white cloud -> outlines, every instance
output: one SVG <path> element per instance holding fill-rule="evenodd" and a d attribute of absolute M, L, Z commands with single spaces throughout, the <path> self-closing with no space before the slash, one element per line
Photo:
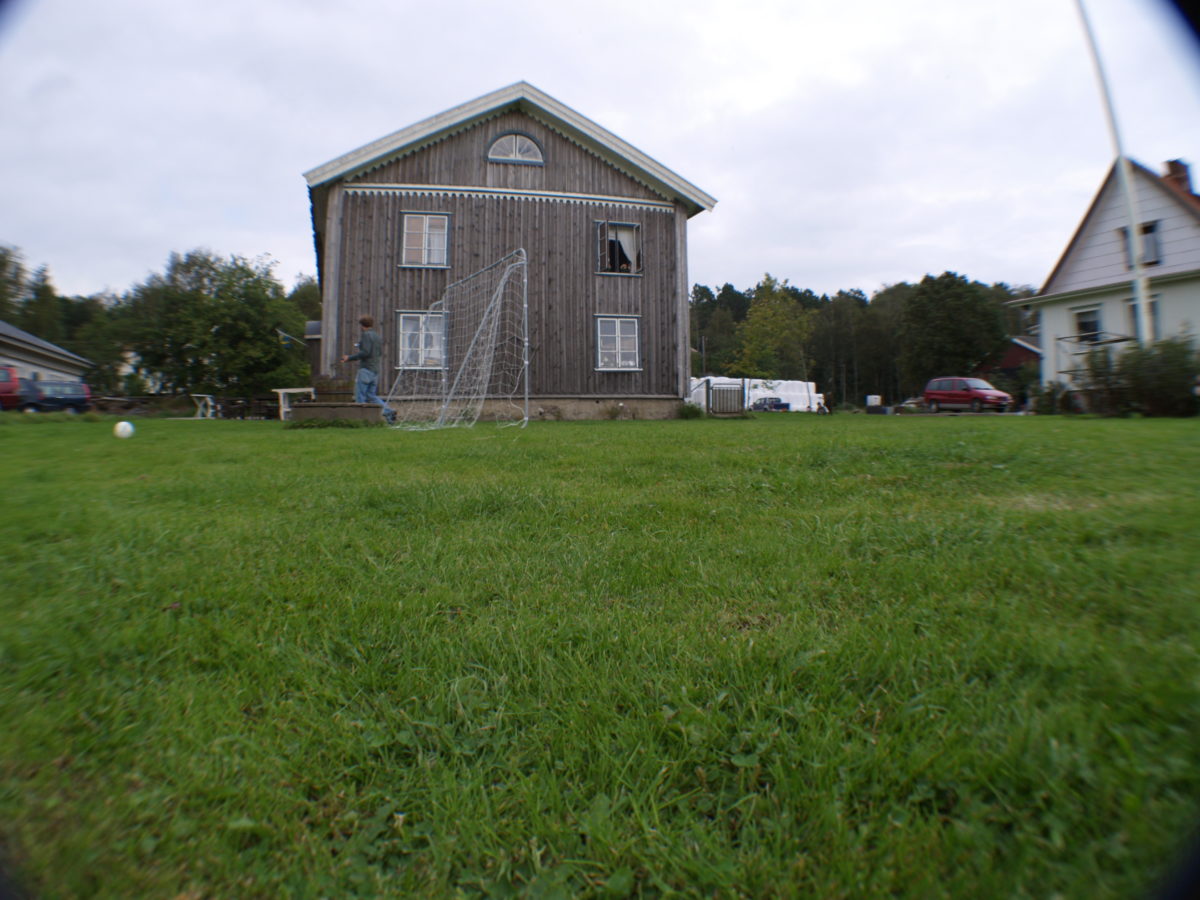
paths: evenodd
<path fill-rule="evenodd" d="M 718 198 L 716 210 L 691 220 L 692 280 L 750 287 L 765 271 L 821 292 L 878 286 L 952 268 L 979 280 L 1041 283 L 1112 161 L 1103 112 L 1073 0 L 1012 0 L 1001 5 L 932 0 L 901 4 L 880 0 L 614 1 L 604 11 L 548 0 L 513 5 L 457 0 L 436 4 L 353 0 L 333 6 L 313 0 L 188 0 L 163 4 L 154 0 L 27 0 L 0 23 L 0 101 L 9 139 L 0 144 L 0 164 L 11 180 L 0 214 L 0 241 L 20 245 L 31 265 L 46 263 L 64 293 L 123 290 L 162 267 L 169 253 L 204 246 L 223 253 L 272 254 L 284 279 L 315 269 L 304 171 L 404 126 L 516 80 L 528 80 L 613 131 Z M 1129 153 L 1152 167 L 1179 156 L 1200 166 L 1200 64 L 1159 7 L 1130 0 L 1087 0 L 1112 80 Z"/>

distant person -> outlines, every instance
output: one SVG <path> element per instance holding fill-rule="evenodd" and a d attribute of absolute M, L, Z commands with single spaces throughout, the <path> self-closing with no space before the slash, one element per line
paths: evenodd
<path fill-rule="evenodd" d="M 355 383 L 355 403 L 374 403 L 380 405 L 387 423 L 394 424 L 395 414 L 383 399 L 378 396 L 377 391 L 380 364 L 382 356 L 382 339 L 374 329 L 374 318 L 369 315 L 364 315 L 358 320 L 363 330 L 356 354 L 341 356 L 341 362 L 360 361 L 360 366 Z"/>

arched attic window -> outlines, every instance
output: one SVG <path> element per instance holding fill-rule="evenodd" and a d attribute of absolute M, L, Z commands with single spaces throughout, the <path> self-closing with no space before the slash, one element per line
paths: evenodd
<path fill-rule="evenodd" d="M 519 133 L 510 133 L 501 135 L 494 140 L 489 148 L 487 159 L 491 162 L 533 165 L 543 165 L 544 161 L 541 148 L 535 140 L 527 135 Z"/>

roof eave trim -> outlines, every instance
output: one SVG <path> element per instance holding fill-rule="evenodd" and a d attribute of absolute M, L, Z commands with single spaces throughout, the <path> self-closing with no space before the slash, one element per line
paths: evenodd
<path fill-rule="evenodd" d="M 531 107 L 556 119 L 604 155 L 618 156 L 660 185 L 664 195 L 678 198 L 689 210 L 689 215 L 714 208 L 716 199 L 605 129 L 526 82 L 519 82 L 478 98 L 390 134 L 304 173 L 309 189 L 315 189 L 344 176 L 368 168 L 382 158 L 394 154 L 404 148 L 434 139 L 443 133 L 459 128 L 509 105 Z"/>

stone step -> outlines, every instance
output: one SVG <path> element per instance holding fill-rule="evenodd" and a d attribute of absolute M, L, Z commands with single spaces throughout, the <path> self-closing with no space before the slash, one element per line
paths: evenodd
<path fill-rule="evenodd" d="M 314 419 L 327 419 L 362 420 L 374 422 L 383 422 L 382 409 L 378 404 L 370 403 L 308 401 L 292 404 L 290 412 L 290 420 L 299 421 Z"/>

